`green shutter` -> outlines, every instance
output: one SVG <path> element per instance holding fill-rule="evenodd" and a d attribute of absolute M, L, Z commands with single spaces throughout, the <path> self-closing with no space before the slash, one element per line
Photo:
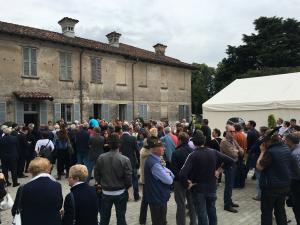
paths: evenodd
<path fill-rule="evenodd" d="M 131 104 L 127 104 L 126 107 L 126 120 L 130 122 L 131 121 L 133 120 L 133 105 Z"/>
<path fill-rule="evenodd" d="M 80 104 L 79 103 L 75 103 L 74 106 L 74 121 L 77 120 L 77 121 L 81 121 L 80 106 Z"/>
<path fill-rule="evenodd" d="M 15 115 L 15 119 L 17 124 L 23 124 L 24 122 L 24 106 L 23 102 L 17 101 L 16 100 Z"/>
<path fill-rule="evenodd" d="M 185 118 L 187 122 L 190 122 L 190 110 L 189 105 L 186 105 L 185 108 Z"/>
<path fill-rule="evenodd" d="M 110 119 L 109 110 L 109 104 L 102 104 L 101 107 L 101 112 L 102 116 L 101 114 L 101 119 L 103 119 L 107 121 L 111 120 Z"/>
<path fill-rule="evenodd" d="M 179 121 L 180 121 L 184 118 L 185 110 L 185 106 L 183 105 L 179 105 Z"/>
<path fill-rule="evenodd" d="M 40 124 L 45 124 L 45 126 L 48 122 L 48 106 L 46 101 L 41 101 L 39 105 L 40 109 L 39 107 L 40 119 Z"/>
<path fill-rule="evenodd" d="M 59 121 L 61 118 L 61 104 L 59 103 L 54 103 L 54 122 Z"/>
<path fill-rule="evenodd" d="M 0 102 L 0 124 L 4 124 L 2 123 L 6 122 L 6 102 Z"/>

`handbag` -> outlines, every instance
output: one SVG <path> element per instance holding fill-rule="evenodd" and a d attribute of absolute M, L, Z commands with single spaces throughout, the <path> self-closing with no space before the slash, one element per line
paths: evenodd
<path fill-rule="evenodd" d="M 12 198 L 8 192 L 4 197 L 1 203 L 0 204 L 0 210 L 3 211 L 10 209 L 11 209 L 14 203 L 13 199 Z"/>
<path fill-rule="evenodd" d="M 13 220 L 12 225 L 22 225 L 21 216 L 21 211 L 22 211 L 21 207 L 21 203 L 23 192 L 23 187 L 22 185 L 19 189 L 19 196 L 18 203 L 15 216 L 14 216 Z"/>

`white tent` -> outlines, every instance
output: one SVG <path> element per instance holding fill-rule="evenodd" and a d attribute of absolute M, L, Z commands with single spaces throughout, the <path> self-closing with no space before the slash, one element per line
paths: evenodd
<path fill-rule="evenodd" d="M 203 117 L 209 120 L 209 124 L 211 128 L 218 128 L 223 130 L 228 119 L 234 117 L 239 117 L 245 120 L 245 121 L 252 120 L 256 121 L 257 127 L 262 126 L 267 126 L 268 116 L 274 113 L 276 120 L 279 116 L 285 120 L 290 120 L 291 118 L 300 119 L 300 72 L 294 73 L 268 76 L 252 78 L 238 79 L 233 82 L 207 101 L 202 105 L 203 111 Z"/>

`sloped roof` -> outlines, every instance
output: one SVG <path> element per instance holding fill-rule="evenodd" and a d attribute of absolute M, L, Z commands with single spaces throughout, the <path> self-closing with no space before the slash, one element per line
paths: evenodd
<path fill-rule="evenodd" d="M 202 106 L 204 111 L 243 111 L 256 110 L 279 109 L 300 109 L 300 72 L 293 73 L 260 77 L 253 78 L 237 79 L 203 104 Z"/>
<path fill-rule="evenodd" d="M 37 92 L 28 92 L 20 91 L 16 91 L 12 93 L 17 97 L 17 98 L 26 100 L 27 99 L 33 99 L 44 100 L 48 100 L 52 101 L 54 100 L 53 95 L 52 97 L 49 93 Z"/>
<path fill-rule="evenodd" d="M 76 47 L 99 51 L 106 53 L 121 55 L 133 59 L 137 59 L 148 62 L 173 66 L 180 67 L 193 70 L 197 68 L 192 65 L 187 63 L 185 63 L 180 61 L 180 60 L 166 56 L 159 55 L 153 52 L 142 49 L 136 47 L 121 43 L 119 47 L 113 47 L 108 44 L 92 40 L 82 38 L 78 37 L 73 37 L 75 38 L 65 36 L 61 33 L 45 30 L 25 26 L 4 22 L 0 21 L 0 33 L 4 33 L 11 34 L 24 37 L 33 38 L 45 41 L 49 41 L 68 45 Z"/>

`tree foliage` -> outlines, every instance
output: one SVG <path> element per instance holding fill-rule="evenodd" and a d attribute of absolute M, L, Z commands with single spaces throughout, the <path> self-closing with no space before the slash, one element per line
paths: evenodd
<path fill-rule="evenodd" d="M 207 64 L 192 64 L 197 67 L 199 68 L 193 72 L 192 75 L 192 112 L 196 114 L 201 114 L 202 112 L 202 104 L 215 94 L 215 85 L 214 83 L 215 69 L 206 65 Z"/>
<path fill-rule="evenodd" d="M 243 35 L 243 44 L 237 47 L 229 45 L 226 51 L 227 55 L 217 66 L 215 84 L 218 91 L 222 89 L 235 79 L 255 76 L 270 75 L 271 70 L 275 74 L 282 73 L 283 70 L 285 73 L 291 72 L 300 71 L 298 66 L 300 66 L 300 22 L 292 18 L 285 19 L 277 17 L 260 17 L 254 21 L 255 30 L 256 32 L 249 35 Z"/>

